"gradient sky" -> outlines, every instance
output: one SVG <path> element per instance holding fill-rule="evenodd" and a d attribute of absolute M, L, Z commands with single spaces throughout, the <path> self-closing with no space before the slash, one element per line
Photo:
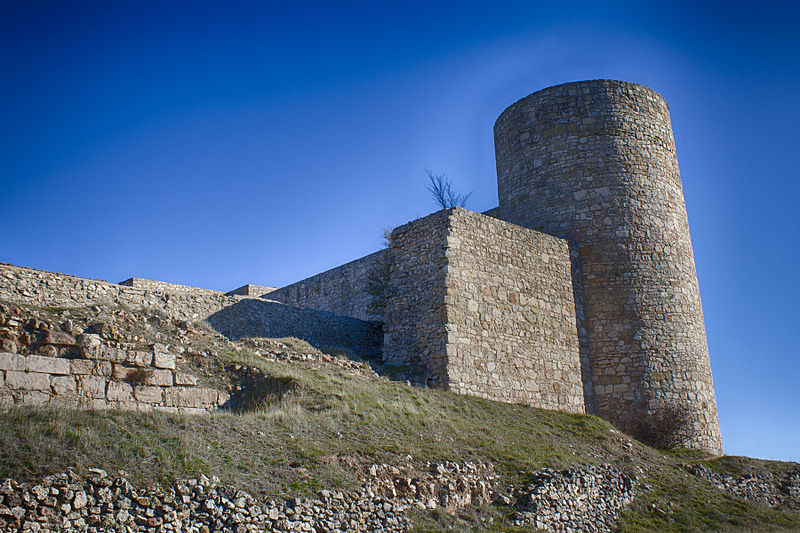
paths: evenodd
<path fill-rule="evenodd" d="M 116 282 L 134 276 L 224 290 L 248 283 L 282 286 L 379 249 L 383 227 L 402 224 L 436 209 L 425 189 L 425 169 L 447 173 L 459 192 L 474 191 L 467 208 L 482 211 L 497 205 L 492 126 L 502 109 L 535 90 L 567 81 L 608 78 L 639 82 L 663 93 L 670 107 L 692 233 L 726 454 L 800 460 L 800 357 L 797 303 L 800 292 L 800 175 L 800 38 L 797 33 L 798 10 L 792 3 L 610 2 L 321 3 L 0 1 L 0 261 Z"/>

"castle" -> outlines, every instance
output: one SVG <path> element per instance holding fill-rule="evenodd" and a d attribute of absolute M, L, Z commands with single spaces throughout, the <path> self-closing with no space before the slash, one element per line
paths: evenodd
<path fill-rule="evenodd" d="M 693 415 L 693 447 L 720 454 L 722 447 L 700 297 L 668 106 L 659 93 L 637 84 L 606 79 L 564 84 L 538 91 L 506 108 L 494 125 L 499 206 L 481 215 L 459 208 L 438 212 L 395 229 L 388 249 L 267 294 L 270 299 L 384 324 L 383 359 L 424 368 L 432 384 L 466 394 L 572 412 L 596 414 L 627 430 L 638 418 L 672 403 L 688 406 Z M 370 283 L 382 269 L 388 269 L 384 312 L 376 314 Z"/>
<path fill-rule="evenodd" d="M 114 284 L 0 265 L 0 300 L 30 304 L 68 306 L 99 302 L 158 308 L 178 318 L 204 319 L 228 338 L 299 336 L 316 345 L 347 345 L 359 353 L 381 355 L 386 363 L 418 368 L 429 385 L 496 400 L 570 412 L 598 414 L 624 430 L 632 430 L 637 420 L 670 405 L 681 405 L 691 412 L 691 447 L 721 455 L 722 446 L 701 304 L 680 177 L 667 104 L 657 92 L 635 83 L 596 79 L 546 88 L 514 103 L 501 114 L 494 127 L 499 206 L 481 214 L 461 208 L 442 210 L 394 229 L 388 248 L 280 289 L 251 285 L 225 293 L 133 278 Z"/>

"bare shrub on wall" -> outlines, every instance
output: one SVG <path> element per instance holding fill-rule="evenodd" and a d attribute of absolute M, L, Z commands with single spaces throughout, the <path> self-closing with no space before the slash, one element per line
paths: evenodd
<path fill-rule="evenodd" d="M 664 449 L 671 449 L 685 446 L 694 437 L 696 432 L 692 429 L 693 423 L 692 411 L 684 404 L 666 404 L 638 417 L 636 425 L 636 434 L 639 439 L 655 448 Z"/>
<path fill-rule="evenodd" d="M 464 195 L 458 194 L 453 191 L 450 179 L 444 174 L 434 174 L 429 170 L 425 170 L 431 184 L 425 187 L 430 191 L 435 202 L 443 209 L 449 209 L 455 207 L 465 207 L 466 203 L 473 192 Z"/>

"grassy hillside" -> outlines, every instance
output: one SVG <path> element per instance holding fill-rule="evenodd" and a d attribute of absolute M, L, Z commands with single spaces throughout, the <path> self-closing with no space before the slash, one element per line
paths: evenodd
<path fill-rule="evenodd" d="M 769 472 L 780 477 L 797 464 L 729 457 L 709 461 L 696 451 L 664 452 L 642 445 L 598 418 L 506 404 L 408 385 L 375 374 L 403 376 L 402 368 L 381 368 L 379 361 L 361 362 L 342 349 L 326 349 L 327 355 L 296 339 L 244 339 L 233 344 L 202 324 L 187 325 L 157 314 L 146 314 L 122 308 L 92 309 L 23 308 L 17 312 L 56 325 L 68 315 L 73 327 L 105 322 L 114 335 L 143 344 L 166 341 L 181 349 L 180 366 L 210 385 L 230 388 L 238 365 L 261 370 L 260 382 L 246 390 L 239 412 L 224 411 L 202 416 L 24 407 L 0 409 L 0 477 L 28 481 L 71 469 L 84 476 L 90 468 L 103 468 L 113 475 L 122 469 L 137 486 L 170 485 L 174 480 L 206 474 L 255 495 L 277 497 L 309 496 L 322 489 L 353 489 L 361 484 L 370 465 L 380 463 L 422 466 L 425 462 L 468 461 L 494 464 L 500 479 L 498 491 L 504 493 L 524 485 L 531 472 L 541 469 L 610 464 L 638 480 L 634 502 L 623 514 L 618 527 L 624 531 L 800 531 L 800 501 L 791 497 L 775 508 L 732 496 L 687 469 L 687 464 L 699 464 L 721 474 L 736 476 Z M 486 508 L 461 511 L 455 516 L 436 510 L 415 510 L 413 517 L 419 531 L 520 531 L 509 524 L 513 508 L 496 504 Z"/>
<path fill-rule="evenodd" d="M 505 486 L 524 482 L 525 473 L 541 468 L 610 463 L 638 478 L 642 485 L 632 506 L 625 512 L 619 525 L 622 531 L 800 530 L 800 515 L 791 501 L 778 510 L 730 496 L 681 468 L 681 463 L 699 462 L 731 474 L 768 470 L 783 473 L 791 464 L 729 457 L 707 462 L 694 453 L 663 453 L 633 441 L 600 419 L 495 402 L 409 386 L 327 366 L 270 362 L 246 350 L 221 352 L 214 361 L 207 361 L 204 369 L 237 361 L 260 368 L 281 382 L 293 384 L 281 398 L 264 391 L 260 408 L 239 414 L 224 411 L 207 417 L 143 413 L 68 411 L 39 408 L 14 408 L 0 414 L 0 477 L 28 480 L 72 468 L 81 473 L 92 467 L 127 471 L 137 484 L 170 483 L 173 479 L 206 473 L 254 494 L 277 496 L 309 495 L 320 489 L 357 487 L 366 467 L 374 463 L 477 460 L 495 463 Z M 507 522 L 508 508 L 494 507 L 454 517 L 435 511 L 419 512 L 415 518 L 421 530 L 515 531 Z"/>

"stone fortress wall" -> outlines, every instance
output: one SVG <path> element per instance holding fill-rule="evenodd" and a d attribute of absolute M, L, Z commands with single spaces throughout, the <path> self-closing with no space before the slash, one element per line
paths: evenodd
<path fill-rule="evenodd" d="M 198 294 L 219 293 L 220 291 L 177 284 L 160 281 L 146 279 L 142 278 L 133 277 L 126 280 L 119 282 L 119 285 L 137 288 L 147 290 L 175 292 L 187 294 Z"/>
<path fill-rule="evenodd" d="M 39 307 L 73 308 L 100 305 L 122 306 L 131 309 L 157 311 L 177 320 L 206 321 L 216 330 L 232 340 L 248 337 L 297 337 L 319 346 L 336 346 L 353 350 L 356 354 L 373 355 L 380 353 L 380 324 L 337 315 L 329 312 L 300 308 L 265 299 L 242 296 L 228 296 L 218 291 L 204 290 L 193 292 L 181 290 L 172 293 L 171 284 L 156 282 L 159 289 L 144 289 L 46 271 L 0 264 L 0 302 Z"/>
<path fill-rule="evenodd" d="M 581 378 L 579 346 L 574 303 L 569 245 L 566 241 L 460 208 L 435 213 L 396 229 L 391 237 L 392 266 L 384 328 L 384 358 L 391 362 L 411 364 L 426 371 L 431 385 L 446 387 L 454 391 L 501 401 L 583 413 L 585 409 Z"/>
<path fill-rule="evenodd" d="M 270 292 L 269 299 L 300 307 L 328 311 L 339 315 L 367 321 L 381 321 L 383 317 L 370 308 L 373 298 L 369 293 L 370 280 L 374 280 L 382 262 L 389 260 L 385 249 L 356 260 Z"/>
<path fill-rule="evenodd" d="M 28 271 L 6 280 L 9 267 L 0 267 L 0 299 L 39 305 L 86 304 L 99 299 L 125 305 L 154 307 L 189 318 L 206 319 L 227 337 L 296 335 L 318 345 L 339 340 L 364 354 L 381 353 L 386 363 L 413 365 L 423 372 L 429 385 L 487 398 L 573 412 L 596 413 L 629 432 L 637 420 L 669 404 L 687 405 L 694 418 L 696 438 L 689 445 L 715 453 L 722 451 L 708 351 L 683 195 L 667 105 L 655 91 L 633 83 L 596 80 L 561 85 L 536 92 L 507 108 L 495 123 L 499 206 L 481 214 L 458 208 L 438 212 L 400 227 L 392 233 L 389 248 L 255 298 L 248 298 L 262 289 L 247 286 L 227 294 L 141 282 L 130 287 Z"/>
<path fill-rule="evenodd" d="M 424 367 L 433 384 L 504 401 L 522 401 L 536 406 L 596 413 L 630 432 L 639 420 L 670 404 L 686 405 L 692 414 L 696 439 L 689 445 L 719 454 L 722 450 L 705 330 L 679 171 L 667 104 L 657 92 L 633 83 L 603 80 L 563 84 L 534 93 L 503 111 L 495 126 L 499 206 L 481 215 L 452 211 L 443 227 L 428 217 L 399 228 L 392 236 L 389 304 L 384 314 L 384 358 L 391 362 L 408 362 Z M 537 330 L 541 316 L 519 306 L 504 316 L 503 307 L 523 278 L 532 281 L 554 265 L 570 265 L 572 298 L 563 305 L 567 284 L 549 293 L 533 287 L 527 297 L 552 311 L 549 316 L 556 321 L 558 304 L 564 312 L 562 328 L 551 328 L 549 335 Z M 490 220 L 497 219 L 551 235 L 566 243 L 547 265 L 525 257 L 525 250 L 534 250 L 544 242 L 540 237 L 524 245 L 497 236 Z M 322 275 L 332 281 L 344 273 L 352 301 L 367 301 L 370 295 L 364 292 L 366 269 L 354 269 L 357 261 Z M 284 300 L 297 305 L 348 312 L 336 299 L 335 291 L 311 291 L 313 295 Z M 562 391 L 546 399 L 536 394 L 557 383 Z M 574 401 L 575 380 L 583 386 L 583 402 Z M 321 279 L 314 277 L 293 286 L 311 288 Z M 486 303 L 482 299 L 487 285 L 497 289 Z M 483 304 L 499 315 L 487 322 Z M 525 367 L 536 359 L 544 372 Z M 477 231 L 493 236 L 483 244 Z"/>
<path fill-rule="evenodd" d="M 652 89 L 628 82 L 601 80 L 555 86 L 532 94 L 507 108 L 494 124 L 500 218 L 575 242 L 582 287 L 593 402 L 597 413 L 625 429 L 633 429 L 637 418 L 670 403 L 689 405 L 694 415 L 696 446 L 717 451 L 722 450 L 706 336 L 681 181 L 667 103 Z"/>

